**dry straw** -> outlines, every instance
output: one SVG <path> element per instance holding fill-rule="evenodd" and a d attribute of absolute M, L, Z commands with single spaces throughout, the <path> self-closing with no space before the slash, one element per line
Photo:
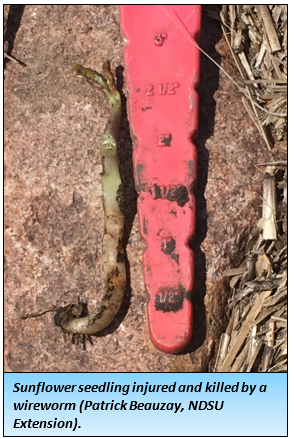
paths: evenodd
<path fill-rule="evenodd" d="M 228 308 L 231 317 L 226 330 L 221 337 L 215 365 L 215 371 L 222 372 L 287 372 L 287 127 L 287 5 L 224 5 L 220 13 L 223 32 L 239 70 L 246 93 L 251 95 L 251 101 L 243 97 L 243 103 L 265 141 L 273 159 L 263 169 L 264 174 L 262 204 L 262 217 L 248 239 L 244 260 L 240 267 L 226 270 L 223 274 L 228 277 L 231 293 Z M 269 113 L 260 110 L 258 106 L 263 106 Z"/>

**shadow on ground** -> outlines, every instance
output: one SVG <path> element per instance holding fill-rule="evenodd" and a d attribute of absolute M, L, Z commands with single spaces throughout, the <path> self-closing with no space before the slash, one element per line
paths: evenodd
<path fill-rule="evenodd" d="M 6 53 L 11 56 L 14 46 L 15 38 L 21 23 L 22 16 L 24 11 L 25 5 L 10 5 L 4 31 L 4 45 L 6 42 Z M 8 58 L 4 58 L 4 70 L 6 65 L 10 60 Z"/>
<path fill-rule="evenodd" d="M 209 157 L 209 153 L 205 146 L 207 140 L 213 135 L 215 119 L 215 109 L 216 103 L 214 99 L 214 94 L 219 85 L 219 70 L 203 53 L 201 57 L 200 80 L 200 84 L 197 90 L 199 95 L 199 115 L 198 134 L 194 142 L 198 151 L 198 169 L 196 195 L 196 235 L 190 240 L 190 245 L 194 253 L 195 261 L 194 268 L 195 272 L 194 287 L 192 292 L 193 312 L 193 335 L 190 345 L 179 355 L 190 353 L 196 350 L 203 344 L 206 334 L 206 316 L 204 302 L 204 297 L 206 293 L 206 261 L 205 256 L 200 247 L 206 236 L 207 232 L 207 214 L 205 192 L 208 177 Z M 221 58 L 215 48 L 216 43 L 221 39 L 222 33 L 219 22 L 208 17 L 210 5 L 206 6 L 204 4 L 201 36 L 198 42 L 202 49 L 219 64 L 221 64 Z"/>

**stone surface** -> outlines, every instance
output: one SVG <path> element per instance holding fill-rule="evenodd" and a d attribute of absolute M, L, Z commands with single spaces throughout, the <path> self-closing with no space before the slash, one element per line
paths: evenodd
<path fill-rule="evenodd" d="M 133 371 L 146 372 L 187 372 L 211 370 L 218 337 L 225 325 L 224 304 L 227 298 L 227 287 L 221 271 L 240 260 L 244 240 L 259 214 L 262 175 L 255 165 L 267 161 L 266 147 L 241 103 L 241 95 L 230 81 L 206 58 L 202 57 L 202 80 L 199 90 L 201 103 L 198 146 L 199 156 L 199 173 L 196 193 L 198 206 L 196 236 L 191 245 L 195 252 L 195 289 L 193 298 L 195 311 L 195 328 L 192 343 L 184 354 L 173 356 L 161 353 L 150 343 L 145 310 L 145 298 L 141 259 L 144 246 L 140 238 L 136 213 L 131 158 L 132 150 L 127 118 L 124 111 L 119 144 L 120 166 L 126 195 L 127 247 L 130 283 L 123 308 L 111 326 L 87 345 L 86 351 L 74 348 L 69 339 L 65 343 L 60 329 L 54 326 L 52 312 L 29 320 L 20 320 L 22 315 L 57 305 L 61 306 L 81 299 L 88 302 L 89 309 L 95 309 L 102 295 L 101 245 L 104 222 L 100 173 L 99 142 L 108 114 L 108 105 L 105 97 L 84 81 L 74 76 L 71 67 L 74 61 L 98 70 L 106 59 L 114 66 L 123 66 L 124 43 L 120 34 L 118 6 L 112 5 L 60 5 L 24 6 L 18 25 L 17 11 L 11 11 L 6 37 L 13 55 L 25 63 L 25 67 L 10 61 L 6 63 L 5 78 L 5 303 L 5 370 L 15 372 Z M 218 22 L 208 19 L 204 8 L 203 33 L 200 43 L 234 78 L 236 74 L 228 49 L 222 40 Z M 122 86 L 123 76 L 122 67 L 117 69 L 118 80 Z M 13 26 L 19 27 L 13 37 Z"/>

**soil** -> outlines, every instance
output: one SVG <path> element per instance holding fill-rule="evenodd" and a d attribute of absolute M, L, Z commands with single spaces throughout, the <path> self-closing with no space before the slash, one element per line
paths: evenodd
<path fill-rule="evenodd" d="M 224 74 L 203 55 L 201 60 L 200 107 L 199 131 L 196 143 L 198 149 L 197 216 L 196 235 L 190 243 L 195 255 L 195 285 L 192 295 L 194 310 L 194 332 L 192 342 L 183 354 L 167 355 L 157 350 L 150 341 L 146 315 L 146 300 L 141 263 L 144 244 L 140 238 L 136 208 L 136 193 L 133 179 L 132 146 L 126 109 L 127 90 L 123 82 L 124 63 L 123 58 L 124 42 L 121 36 L 118 5 L 6 5 L 5 50 L 25 65 L 5 59 L 5 187 L 5 372 L 200 372 L 212 370 L 218 340 L 228 321 L 224 311 L 229 289 L 221 271 L 242 261 L 245 240 L 260 214 L 262 174 L 256 165 L 268 161 L 266 147 L 242 104 L 242 96 Z M 82 300 L 91 309 L 96 309 L 103 292 L 101 249 L 104 224 L 99 147 L 101 135 L 109 114 L 106 98 L 72 73 L 72 63 L 78 63 L 99 71 L 107 59 L 116 70 L 118 84 L 123 94 L 123 113 L 119 142 L 120 169 L 123 181 L 126 228 L 125 242 L 128 260 L 128 288 L 122 309 L 111 326 L 93 339 L 93 345 L 87 343 L 86 350 L 75 349 L 70 339 L 64 341 L 60 328 L 54 326 L 52 313 L 23 321 L 20 316 L 54 306 L 62 306 Z M 234 79 L 239 79 L 228 48 L 222 37 L 219 22 L 209 17 L 209 7 L 204 5 L 201 45 Z"/>

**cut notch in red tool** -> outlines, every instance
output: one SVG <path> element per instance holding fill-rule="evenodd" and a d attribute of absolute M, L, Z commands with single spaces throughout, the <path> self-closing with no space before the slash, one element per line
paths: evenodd
<path fill-rule="evenodd" d="M 189 344 L 192 334 L 193 309 L 190 298 L 194 280 L 194 255 L 188 244 L 190 238 L 195 232 L 196 206 L 193 191 L 196 179 L 197 159 L 197 150 L 191 139 L 191 135 L 197 130 L 198 118 L 198 96 L 195 90 L 199 80 L 200 66 L 200 53 L 198 48 L 191 43 L 191 35 L 199 37 L 201 25 L 201 5 L 120 5 L 122 32 L 128 44 L 125 50 L 125 63 L 126 79 L 129 92 L 128 109 L 134 144 L 133 158 L 134 162 L 136 188 L 138 192 L 138 210 L 141 236 L 146 244 L 146 249 L 143 256 L 143 266 L 145 287 L 150 299 L 147 306 L 150 335 L 155 346 L 167 353 L 178 353 Z"/>

